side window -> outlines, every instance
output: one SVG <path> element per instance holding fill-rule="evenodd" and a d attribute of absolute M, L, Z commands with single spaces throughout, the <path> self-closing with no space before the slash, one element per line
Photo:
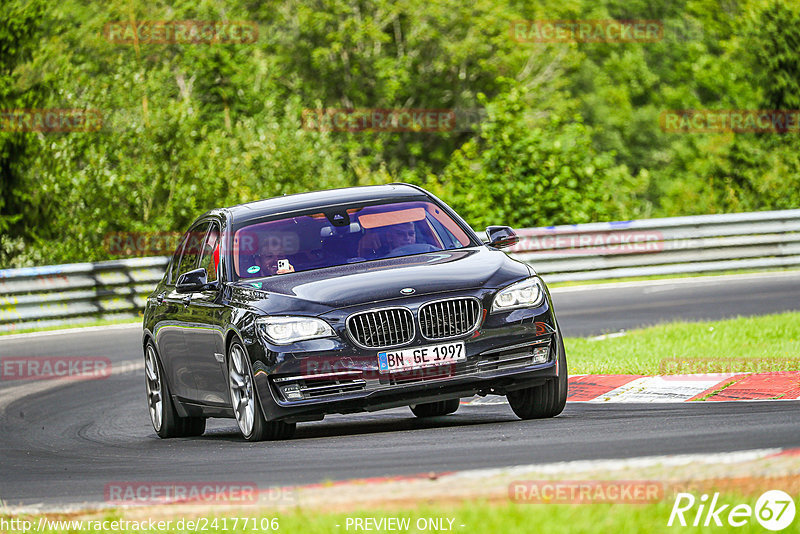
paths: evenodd
<path fill-rule="evenodd" d="M 190 233 L 187 231 L 181 238 L 169 264 L 168 270 L 167 283 L 170 285 L 174 285 L 177 277 L 178 268 L 182 252 Z"/>
<path fill-rule="evenodd" d="M 190 229 L 180 262 L 176 279 L 181 275 L 194 269 L 198 268 L 200 256 L 207 231 L 210 223 L 204 222 Z"/>
<path fill-rule="evenodd" d="M 219 228 L 216 223 L 211 223 L 211 227 L 206 236 L 204 242 L 202 249 L 202 254 L 200 260 L 199 265 L 205 269 L 207 274 L 207 281 L 212 282 L 217 280 L 217 276 L 219 261 L 219 247 L 220 233 Z"/>

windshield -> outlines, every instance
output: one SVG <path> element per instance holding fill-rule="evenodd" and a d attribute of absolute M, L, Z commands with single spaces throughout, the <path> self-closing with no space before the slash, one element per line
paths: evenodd
<path fill-rule="evenodd" d="M 235 231 L 233 246 L 233 265 L 237 279 L 271 276 L 379 259 L 462 248 L 470 245 L 471 241 L 466 232 L 437 205 L 423 200 L 385 204 L 351 209 L 338 208 L 322 212 L 251 224 Z"/>

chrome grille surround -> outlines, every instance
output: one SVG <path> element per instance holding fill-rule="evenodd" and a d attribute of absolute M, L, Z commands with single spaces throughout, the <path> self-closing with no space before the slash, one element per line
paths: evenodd
<path fill-rule="evenodd" d="M 480 302 L 475 297 L 459 297 L 429 302 L 420 307 L 418 314 L 421 335 L 427 340 L 437 340 L 450 339 L 468 334 L 476 330 L 482 317 L 482 310 Z"/>
<path fill-rule="evenodd" d="M 358 346 L 371 349 L 397 347 L 410 343 L 415 337 L 415 327 L 413 315 L 409 309 L 404 307 L 390 307 L 356 313 L 348 317 L 346 324 L 349 335 Z"/>

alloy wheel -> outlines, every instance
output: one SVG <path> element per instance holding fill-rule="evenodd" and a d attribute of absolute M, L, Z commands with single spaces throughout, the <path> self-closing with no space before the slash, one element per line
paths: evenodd
<path fill-rule="evenodd" d="M 229 380 L 232 403 L 236 420 L 244 436 L 249 436 L 253 433 L 254 417 L 254 394 L 251 376 L 243 349 L 237 343 L 231 347 L 229 369 Z"/>
<path fill-rule="evenodd" d="M 152 346 L 148 344 L 146 351 L 145 366 L 147 397 L 150 416 L 154 428 L 157 432 L 161 430 L 162 422 L 162 404 L 163 402 L 161 378 L 156 354 Z"/>

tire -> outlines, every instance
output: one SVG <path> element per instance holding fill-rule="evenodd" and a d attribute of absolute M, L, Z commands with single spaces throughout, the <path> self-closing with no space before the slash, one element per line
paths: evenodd
<path fill-rule="evenodd" d="M 184 418 L 179 416 L 173 402 L 163 368 L 154 345 L 151 339 L 145 346 L 145 375 L 148 409 L 153 427 L 159 437 L 164 439 L 180 437 L 200 436 L 205 432 L 206 419 L 202 417 L 188 417 Z"/>
<path fill-rule="evenodd" d="M 562 339 L 559 331 L 556 338 L 558 358 L 558 377 L 550 380 L 541 385 L 507 393 L 507 398 L 514 413 L 523 420 L 549 418 L 559 415 L 565 407 L 568 390 L 568 374 L 566 357 Z"/>
<path fill-rule="evenodd" d="M 231 343 L 228 353 L 228 372 L 232 406 L 237 424 L 244 438 L 248 441 L 254 442 L 266 440 L 273 440 L 288 439 L 292 437 L 296 427 L 296 423 L 288 423 L 281 421 L 265 421 L 258 396 L 255 391 L 253 374 L 249 359 L 244 348 L 238 340 Z"/>
<path fill-rule="evenodd" d="M 460 403 L 460 398 L 430 403 L 414 405 L 410 406 L 412 413 L 416 416 L 421 418 L 426 417 L 431 417 L 447 415 L 456 412 Z"/>

